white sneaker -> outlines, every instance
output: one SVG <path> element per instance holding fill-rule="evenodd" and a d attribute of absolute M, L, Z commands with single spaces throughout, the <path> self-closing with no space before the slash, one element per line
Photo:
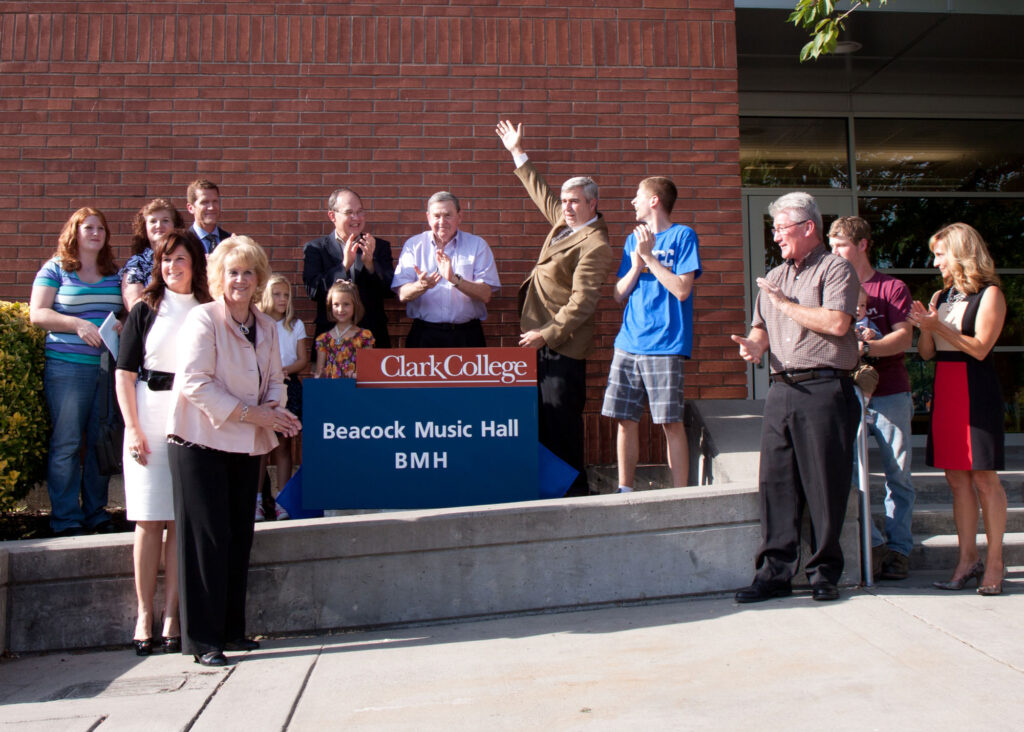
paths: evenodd
<path fill-rule="evenodd" d="M 286 520 L 290 518 L 289 514 L 285 508 L 275 501 L 275 520 Z"/>
<path fill-rule="evenodd" d="M 258 496 L 256 504 L 254 522 L 261 522 L 265 521 L 265 515 L 261 496 Z"/>

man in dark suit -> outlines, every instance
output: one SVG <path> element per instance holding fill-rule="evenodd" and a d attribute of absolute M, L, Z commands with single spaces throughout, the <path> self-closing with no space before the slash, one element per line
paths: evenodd
<path fill-rule="evenodd" d="M 304 256 L 303 280 L 309 297 L 316 303 L 315 336 L 331 329 L 332 323 L 327 319 L 326 294 L 337 279 L 355 282 L 366 314 L 357 325 L 371 330 L 377 348 L 391 348 L 383 300 L 392 296 L 391 286 L 394 268 L 390 242 L 375 237 L 365 230 L 366 218 L 361 199 L 355 192 L 347 188 L 338 188 L 328 198 L 328 217 L 334 224 L 335 230 L 329 234 L 306 243 L 303 248 Z"/>
<path fill-rule="evenodd" d="M 541 443 L 579 472 L 567 495 L 585 495 L 589 492 L 584 460 L 583 412 L 586 394 L 586 357 L 593 349 L 595 311 L 601 287 L 615 265 L 606 223 L 598 211 L 598 187 L 591 178 L 574 177 L 564 183 L 559 197 L 552 192 L 529 160 L 522 147 L 522 127 L 503 120 L 495 130 L 517 165 L 516 173 L 536 206 L 552 225 L 535 266 L 521 286 L 518 297 L 522 332 L 519 345 L 538 350 L 539 434 Z"/>
<path fill-rule="evenodd" d="M 203 245 L 208 256 L 220 242 L 232 234 L 220 228 L 218 224 L 221 211 L 218 186 L 210 180 L 201 178 L 190 183 L 187 189 L 187 208 L 194 221 L 190 229 Z"/>

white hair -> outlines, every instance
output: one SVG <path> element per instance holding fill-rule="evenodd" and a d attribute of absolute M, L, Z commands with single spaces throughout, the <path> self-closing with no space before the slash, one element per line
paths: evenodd
<path fill-rule="evenodd" d="M 797 213 L 800 219 L 813 221 L 815 225 L 815 231 L 820 239 L 823 235 L 822 230 L 823 226 L 821 213 L 813 196 L 804 192 L 791 192 L 775 200 L 769 207 L 769 213 L 773 218 L 783 211 L 792 211 Z"/>

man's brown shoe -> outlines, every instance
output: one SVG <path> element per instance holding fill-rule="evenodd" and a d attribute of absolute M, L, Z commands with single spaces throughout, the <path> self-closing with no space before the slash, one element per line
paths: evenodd
<path fill-rule="evenodd" d="M 886 544 L 883 543 L 877 546 L 873 546 L 871 550 L 872 573 L 872 577 L 876 579 L 880 577 L 883 569 L 883 565 L 889 554 Z"/>
<path fill-rule="evenodd" d="M 882 565 L 882 569 L 878 576 L 880 579 L 889 580 L 899 580 L 906 579 L 909 575 L 909 557 L 898 552 L 894 551 L 889 551 Z"/>

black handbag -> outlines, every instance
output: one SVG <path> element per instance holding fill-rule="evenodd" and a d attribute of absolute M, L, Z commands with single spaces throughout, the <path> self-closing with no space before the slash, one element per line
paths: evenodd
<path fill-rule="evenodd" d="M 99 474 L 106 477 L 123 472 L 123 455 L 124 425 L 120 410 L 117 406 L 114 385 L 114 373 L 115 365 L 110 351 L 105 348 L 101 358 L 98 387 L 104 391 L 99 418 L 99 432 L 95 448 Z"/>

